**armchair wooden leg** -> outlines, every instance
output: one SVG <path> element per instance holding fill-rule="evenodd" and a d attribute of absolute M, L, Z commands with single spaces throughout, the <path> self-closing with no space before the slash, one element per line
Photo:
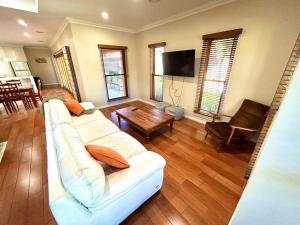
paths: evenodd
<path fill-rule="evenodd" d="M 229 145 L 234 134 L 235 128 L 232 128 L 231 132 L 226 144 L 228 145 L 228 143 Z"/>
<path fill-rule="evenodd" d="M 206 140 L 208 135 L 208 132 L 206 132 L 204 140 Z"/>

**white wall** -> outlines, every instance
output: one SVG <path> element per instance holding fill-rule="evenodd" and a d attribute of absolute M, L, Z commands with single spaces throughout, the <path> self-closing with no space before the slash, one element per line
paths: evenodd
<path fill-rule="evenodd" d="M 300 184 L 299 180 L 300 176 L 300 155 L 299 151 L 300 147 L 300 132 L 299 128 L 300 124 L 300 103 L 299 99 L 300 93 L 299 85 L 300 81 L 300 63 L 289 85 L 287 92 L 266 138 L 259 157 L 256 163 L 253 171 L 241 198 L 231 220 L 230 225 L 250 225 L 255 224 L 266 225 L 299 224 L 300 218 Z"/>
<path fill-rule="evenodd" d="M 52 61 L 52 57 L 50 49 L 42 48 L 24 48 L 24 50 L 26 57 L 27 57 L 29 66 L 31 70 L 33 76 L 37 76 L 41 78 L 43 85 L 47 85 L 56 84 L 58 83 L 56 75 Z M 38 63 L 34 60 L 37 58 L 44 58 L 46 59 L 46 63 Z"/>
<path fill-rule="evenodd" d="M 136 47 L 135 36 L 136 35 L 122 32 L 75 24 L 71 24 L 71 27 L 79 65 L 81 73 L 82 84 L 85 91 L 86 99 L 93 102 L 97 105 L 107 105 L 107 98 L 105 84 L 101 59 L 99 50 L 97 44 L 128 46 L 127 52 L 128 84 L 129 95 L 132 99 L 138 97 L 138 76 L 136 70 Z"/>
<path fill-rule="evenodd" d="M 9 62 L 5 61 L 9 58 L 12 61 L 27 61 L 27 59 L 24 53 L 22 46 L 18 46 L 2 45 L 0 43 L 0 77 L 13 77 L 14 75 L 13 70 L 12 70 L 10 65 Z"/>
<path fill-rule="evenodd" d="M 202 35 L 217 32 L 239 28 L 244 29 L 239 41 L 229 83 L 228 91 L 226 95 L 224 107 L 224 113 L 233 114 L 239 107 L 243 99 L 248 98 L 266 104 L 270 104 L 275 92 L 293 46 L 300 30 L 300 7 L 299 0 L 240 0 L 227 5 L 210 10 L 202 13 L 137 34 L 137 49 L 138 67 L 140 90 L 139 96 L 146 100 L 149 100 L 150 94 L 149 50 L 147 46 L 151 43 L 161 42 L 163 41 L 167 42 L 166 51 L 170 51 L 188 49 L 196 49 L 196 56 L 198 63 L 201 56 L 202 40 Z M 193 111 L 195 103 L 196 83 L 196 79 L 186 77 L 183 92 L 182 101 L 182 105 L 185 109 L 187 114 L 194 115 Z M 168 89 L 170 82 L 169 78 L 165 78 L 164 100 L 171 103 L 168 93 Z M 175 87 L 180 89 L 182 78 L 176 78 Z"/>

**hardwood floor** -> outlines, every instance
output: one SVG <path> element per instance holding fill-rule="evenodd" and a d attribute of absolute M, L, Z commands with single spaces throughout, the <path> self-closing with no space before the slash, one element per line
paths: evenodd
<path fill-rule="evenodd" d="M 217 153 L 213 145 L 203 140 L 204 134 L 203 125 L 190 120 L 186 119 L 174 122 L 173 132 L 170 133 L 168 127 L 161 129 L 152 135 L 150 142 L 146 143 L 142 133 L 131 127 L 122 119 L 122 129 L 136 138 L 149 150 L 156 152 L 163 156 L 167 162 L 162 190 L 154 196 L 129 217 L 122 224 L 219 224 L 227 224 L 245 186 L 244 172 L 248 163 L 253 146 L 232 146 L 224 152 Z M 0 225 L 8 224 L 29 225 L 56 224 L 48 207 L 46 149 L 46 144 L 43 117 L 39 108 L 28 111 L 24 110 L 9 116 L 0 113 L 0 142 L 8 141 L 6 150 L 0 165 Z M 107 117 L 117 124 L 117 118 L 114 111 L 119 108 L 131 105 L 148 108 L 152 107 L 142 102 L 133 102 L 113 107 L 107 108 L 101 110 Z M 65 98 L 71 98 L 66 92 L 60 89 L 50 89 L 43 92 L 43 96 L 59 96 Z"/>

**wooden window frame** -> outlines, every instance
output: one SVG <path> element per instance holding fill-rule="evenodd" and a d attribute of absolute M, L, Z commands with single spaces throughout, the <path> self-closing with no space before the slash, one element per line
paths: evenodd
<path fill-rule="evenodd" d="M 126 52 L 128 48 L 127 46 L 108 45 L 99 44 L 98 47 L 99 48 L 101 57 L 103 72 L 105 83 L 106 90 L 107 94 L 107 100 L 108 102 L 115 101 L 123 99 L 129 98 L 128 92 L 127 77 L 128 79 L 127 68 Z M 104 49 L 107 50 L 120 50 L 122 55 L 122 59 L 123 69 L 124 74 L 117 74 L 124 77 L 124 81 L 125 95 L 121 97 L 115 98 L 110 99 L 107 84 L 107 80 L 106 78 L 110 76 L 116 76 L 114 75 L 107 75 L 105 74 L 105 70 L 103 56 L 102 50 Z"/>
<path fill-rule="evenodd" d="M 231 72 L 231 70 L 235 53 L 235 50 L 240 34 L 242 34 L 243 29 L 235 29 L 233 30 L 232 30 L 221 32 L 204 35 L 202 36 L 203 41 L 202 54 L 200 66 L 200 74 L 198 82 L 198 86 L 200 86 L 200 92 L 196 98 L 196 106 L 194 112 L 202 114 L 206 116 L 212 116 L 212 114 L 201 111 L 202 101 L 203 94 L 205 81 L 207 81 L 206 77 L 207 75 L 209 63 L 209 58 L 210 58 L 212 42 L 218 40 L 233 38 L 234 38 L 234 42 L 233 47 L 231 50 L 230 57 L 230 61 L 227 72 L 226 76 L 225 81 L 219 81 L 223 83 L 224 83 L 223 92 L 220 98 L 219 104 L 216 113 L 219 114 L 222 109 L 223 104 L 227 89 L 229 79 Z M 218 82 L 217 80 L 213 80 L 214 82 Z"/>
<path fill-rule="evenodd" d="M 156 76 L 160 76 L 161 77 L 163 75 L 159 75 L 155 74 L 155 49 L 157 48 L 164 47 L 166 46 L 166 42 L 161 42 L 159 43 L 149 44 L 148 47 L 150 50 L 150 71 L 151 75 L 150 84 L 150 99 L 159 102 L 163 101 L 155 98 L 155 78 Z"/>

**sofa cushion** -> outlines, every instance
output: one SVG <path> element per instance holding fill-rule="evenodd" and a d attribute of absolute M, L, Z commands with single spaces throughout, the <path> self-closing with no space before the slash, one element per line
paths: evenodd
<path fill-rule="evenodd" d="M 90 143 L 90 142 L 102 137 L 106 136 L 119 131 L 119 128 L 113 123 L 109 120 L 105 118 L 101 119 L 95 120 L 94 121 L 90 121 L 78 126 L 76 126 L 78 130 L 80 136 L 85 145 Z"/>
<path fill-rule="evenodd" d="M 64 123 L 72 123 L 72 120 L 70 112 L 68 110 L 64 104 L 62 100 L 58 99 L 51 99 L 53 100 L 49 100 L 49 104 L 50 117 L 52 128 L 54 128 L 58 125 Z"/>
<path fill-rule="evenodd" d="M 86 150 L 76 130 L 72 125 L 68 124 L 63 124 L 56 127 L 54 131 L 54 135 L 55 145 L 57 153 L 57 160 L 59 167 L 61 179 L 64 186 L 77 200 L 87 207 L 93 207 L 101 198 L 104 192 L 105 181 L 105 177 L 104 172 L 102 168 L 89 154 Z"/>
<path fill-rule="evenodd" d="M 82 112 L 86 111 L 85 110 L 81 104 L 77 101 L 73 99 L 69 100 L 64 102 L 64 103 L 67 108 L 69 111 L 77 116 L 79 116 Z"/>
<path fill-rule="evenodd" d="M 89 114 L 82 114 L 79 116 L 72 116 L 72 121 L 75 126 L 79 126 L 92 121 L 103 119 L 105 119 L 105 117 L 99 110 L 95 110 L 93 113 Z"/>
<path fill-rule="evenodd" d="M 134 138 L 126 133 L 124 132 L 119 131 L 95 140 L 94 140 L 88 143 L 91 145 L 98 145 L 107 147 L 112 149 L 116 151 L 123 156 L 126 160 L 133 156 L 142 152 L 143 152 L 147 151 L 143 145 Z"/>
<path fill-rule="evenodd" d="M 117 152 L 112 149 L 103 146 L 93 145 L 87 145 L 85 146 L 88 152 L 97 160 L 107 164 L 114 167 L 122 169 L 130 167 L 127 161 Z"/>

